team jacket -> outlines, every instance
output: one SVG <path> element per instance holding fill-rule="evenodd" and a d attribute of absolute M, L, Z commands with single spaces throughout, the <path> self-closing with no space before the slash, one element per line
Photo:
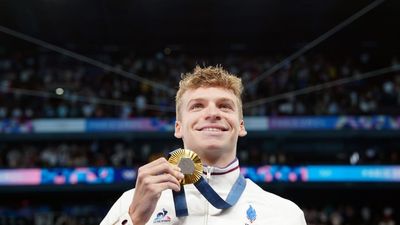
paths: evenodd
<path fill-rule="evenodd" d="M 229 209 L 221 210 L 214 207 L 204 198 L 194 185 L 184 185 L 189 216 L 179 218 L 175 216 L 175 209 L 173 199 L 172 190 L 167 190 L 163 191 L 151 218 L 145 225 L 228 225 L 306 225 L 303 213 L 297 205 L 290 201 L 271 193 L 265 191 L 250 180 L 246 178 L 246 187 L 242 195 L 236 204 Z M 225 168 L 205 167 L 204 177 L 215 191 L 225 200 L 230 190 L 240 173 L 238 159 Z M 134 189 L 127 191 L 116 201 L 103 220 L 100 225 L 133 225 L 128 212 L 134 193 Z"/>

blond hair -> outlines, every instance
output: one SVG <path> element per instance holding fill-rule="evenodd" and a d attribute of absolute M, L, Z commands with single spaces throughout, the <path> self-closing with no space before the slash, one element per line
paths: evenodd
<path fill-rule="evenodd" d="M 242 83 L 241 78 L 229 73 L 220 66 L 201 68 L 200 66 L 196 66 L 193 72 L 184 74 L 182 74 L 181 79 L 179 83 L 179 88 L 176 95 L 175 99 L 176 103 L 176 116 L 178 121 L 180 117 L 180 113 L 181 99 L 184 93 L 188 90 L 193 90 L 202 87 L 218 87 L 226 89 L 232 91 L 237 98 L 238 102 L 239 117 L 243 120 L 242 101 L 241 96 L 243 91 L 243 87 Z"/>

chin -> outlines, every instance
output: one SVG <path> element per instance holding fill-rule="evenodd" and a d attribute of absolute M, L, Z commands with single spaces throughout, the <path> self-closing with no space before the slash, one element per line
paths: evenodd
<path fill-rule="evenodd" d="M 222 146 L 217 144 L 208 144 L 204 146 L 201 146 L 201 149 L 203 149 L 203 151 L 207 151 L 209 153 L 214 153 L 218 154 L 226 151 L 227 147 L 226 146 Z"/>
<path fill-rule="evenodd" d="M 198 154 L 201 152 L 205 152 L 208 154 L 214 155 L 218 155 L 224 152 L 228 151 L 234 147 L 232 146 L 230 147 L 225 144 L 224 142 L 212 140 L 200 140 L 202 141 L 198 141 L 196 144 L 188 145 L 187 148 L 188 148 L 198 153 Z"/>

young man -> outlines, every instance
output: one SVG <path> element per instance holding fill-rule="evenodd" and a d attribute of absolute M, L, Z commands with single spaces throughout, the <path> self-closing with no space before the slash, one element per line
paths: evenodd
<path fill-rule="evenodd" d="M 274 225 L 302 225 L 306 224 L 302 211 L 292 202 L 263 190 L 249 179 L 244 180 L 244 189 L 233 206 L 226 209 L 217 209 L 191 184 L 184 186 L 187 205 L 187 216 L 176 217 L 172 190 L 177 192 L 181 189 L 179 181 L 184 178 L 179 167 L 171 164 L 163 157 L 139 168 L 137 178 L 136 187 L 124 193 L 112 207 L 100 225 L 117 224 L 132 224 L 136 225 L 153 224 L 208 224 L 217 225 L 236 224 L 240 225 L 251 224 Z M 179 89 L 176 96 L 176 111 L 175 138 L 181 138 L 185 149 L 189 149 L 197 153 L 204 165 L 204 179 L 213 190 L 223 199 L 228 199 L 232 188 L 234 195 L 237 189 L 235 185 L 240 176 L 239 163 L 236 157 L 236 150 L 238 138 L 246 135 L 243 117 L 241 96 L 243 88 L 240 78 L 230 74 L 220 67 L 210 67 L 204 68 L 196 67 L 192 73 L 185 74 L 179 84 Z"/>

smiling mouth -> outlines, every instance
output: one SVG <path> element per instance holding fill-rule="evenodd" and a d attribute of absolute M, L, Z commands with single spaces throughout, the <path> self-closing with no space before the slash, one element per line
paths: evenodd
<path fill-rule="evenodd" d="M 220 132 L 227 131 L 227 129 L 223 128 L 210 127 L 206 127 L 204 128 L 198 129 L 198 131 L 202 131 L 213 132 Z"/>

